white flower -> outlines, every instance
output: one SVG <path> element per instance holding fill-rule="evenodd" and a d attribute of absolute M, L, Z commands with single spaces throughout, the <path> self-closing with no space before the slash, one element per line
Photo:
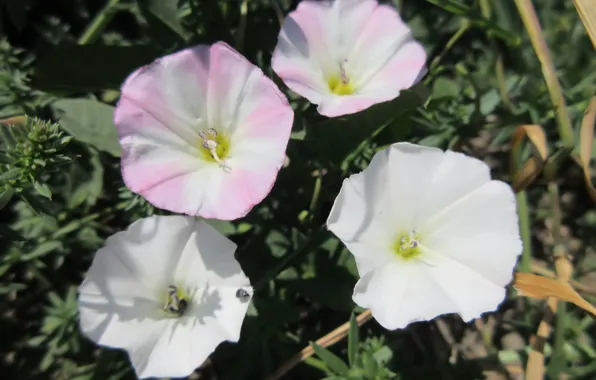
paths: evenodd
<path fill-rule="evenodd" d="M 345 180 L 327 221 L 328 228 L 341 239 L 354 256 L 361 277 L 354 290 L 353 299 L 360 306 L 370 308 L 375 319 L 386 329 L 403 328 L 411 322 L 429 320 L 441 314 L 457 313 L 466 321 L 479 317 L 482 313 L 495 310 L 505 297 L 505 286 L 512 280 L 512 272 L 522 248 L 519 232 L 514 194 L 507 184 L 491 179 L 488 165 L 478 160 L 458 153 L 404 143 L 398 143 L 376 154 L 367 169 Z"/>
<path fill-rule="evenodd" d="M 199 367 L 222 341 L 238 341 L 242 324 L 252 293 L 249 281 L 234 258 L 236 245 L 205 222 L 183 216 L 154 216 L 134 222 L 127 230 L 111 236 L 97 253 L 85 280 L 79 290 L 80 325 L 83 332 L 100 345 L 126 350 L 139 378 L 156 377 L 186 377 Z"/>

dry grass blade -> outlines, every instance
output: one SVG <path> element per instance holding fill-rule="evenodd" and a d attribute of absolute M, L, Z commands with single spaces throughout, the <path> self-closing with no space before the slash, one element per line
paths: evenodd
<path fill-rule="evenodd" d="M 592 0 L 572 0 L 578 12 L 586 30 L 596 50 L 596 1 Z"/>
<path fill-rule="evenodd" d="M 570 284 L 557 279 L 550 278 L 530 273 L 516 273 L 515 280 L 513 285 L 518 291 L 520 295 L 532 298 L 543 299 L 553 297 L 563 301 L 570 302 L 596 316 L 596 308 L 580 296 Z"/>
<path fill-rule="evenodd" d="M 540 63 L 542 71 L 555 112 L 557 120 L 557 125 L 559 129 L 559 134 L 565 146 L 572 147 L 574 144 L 574 136 L 571 122 L 561 87 L 557 77 L 555 68 L 547 45 L 535 10 L 530 0 L 515 0 L 518 10 Z"/>
<path fill-rule="evenodd" d="M 513 189 L 517 192 L 521 191 L 528 187 L 541 172 L 548 156 L 548 146 L 545 132 L 540 125 L 521 125 L 517 127 L 512 136 L 512 151 L 510 159 L 511 173 L 513 173 L 512 185 Z M 532 157 L 519 169 L 517 169 L 516 160 L 519 154 L 521 144 L 526 135 L 534 147 Z"/>
<path fill-rule="evenodd" d="M 275 380 L 279 379 L 301 362 L 314 354 L 313 346 L 309 345 L 285 362 L 273 373 L 268 376 L 265 380 Z M 336 343 L 345 337 L 349 333 L 350 322 L 348 321 L 314 342 L 318 345 L 324 347 L 328 347 Z M 356 319 L 358 325 L 361 326 L 372 318 L 372 314 L 370 310 L 366 310 L 358 315 Z"/>
<path fill-rule="evenodd" d="M 592 200 L 596 203 L 596 189 L 593 185 L 591 179 L 590 161 L 592 153 L 592 149 L 594 133 L 594 129 L 596 120 L 596 95 L 592 97 L 592 98 L 582 120 L 580 134 L 580 158 L 586 185 L 588 192 Z"/>
<path fill-rule="evenodd" d="M 2 124 L 6 126 L 17 125 L 24 125 L 25 123 L 25 116 L 13 116 L 15 117 L 11 117 L 4 119 L 0 119 L 0 124 Z"/>

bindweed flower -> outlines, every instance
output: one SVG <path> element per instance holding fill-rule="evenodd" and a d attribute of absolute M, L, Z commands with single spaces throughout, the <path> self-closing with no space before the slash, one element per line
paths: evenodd
<path fill-rule="evenodd" d="M 272 68 L 290 89 L 317 105 L 320 114 L 332 117 L 358 112 L 378 103 L 396 98 L 402 90 L 409 88 L 425 74 L 426 53 L 422 46 L 412 38 L 410 31 L 395 9 L 388 5 L 379 5 L 376 0 L 348 0 L 322 1 L 304 0 L 285 19 L 272 59 Z"/>
<path fill-rule="evenodd" d="M 386 329 L 403 328 L 411 322 L 429 320 L 441 314 L 457 313 L 466 321 L 479 317 L 482 313 L 495 310 L 505 297 L 505 287 L 511 280 L 514 267 L 522 248 L 519 232 L 514 194 L 508 185 L 499 181 L 491 180 L 489 167 L 481 161 L 458 153 L 404 143 L 398 143 L 376 154 L 367 169 L 345 180 L 327 221 L 328 228 L 341 240 L 355 257 L 360 278 L 354 290 L 353 299 L 360 306 L 370 308 L 375 319 Z"/>
<path fill-rule="evenodd" d="M 115 111 L 115 122 L 123 149 L 122 174 L 127 187 L 144 197 L 155 206 L 173 212 L 225 220 L 237 219 L 244 216 L 269 193 L 283 163 L 293 121 L 293 112 L 286 99 L 276 86 L 263 72 L 226 44 L 220 42 L 211 46 L 199 45 L 164 57 L 130 75 L 122 87 L 120 100 Z"/>
<path fill-rule="evenodd" d="M 99 345 L 126 350 L 139 378 L 156 377 L 182 377 L 190 375 L 215 349 L 223 341 L 238 342 L 242 323 L 253 292 L 250 284 L 234 257 L 236 245 L 205 222 L 186 216 L 154 216 L 134 222 L 127 230 L 111 236 L 97 253 L 86 278 L 79 289 L 80 326 L 83 332 Z"/>

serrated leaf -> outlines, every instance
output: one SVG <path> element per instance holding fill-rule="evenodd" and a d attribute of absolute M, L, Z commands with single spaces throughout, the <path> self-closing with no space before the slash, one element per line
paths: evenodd
<path fill-rule="evenodd" d="M 340 375 L 345 375 L 349 372 L 349 368 L 343 360 L 334 354 L 330 351 L 314 342 L 310 342 L 316 355 L 328 366 L 330 370 Z"/>
<path fill-rule="evenodd" d="M 121 148 L 119 144 L 117 131 L 113 122 L 114 108 L 98 101 L 85 99 L 64 99 L 54 102 L 52 106 L 60 120 L 60 126 L 74 136 L 77 140 L 94 146 L 98 149 L 109 153 L 118 158 L 121 154 Z"/>
<path fill-rule="evenodd" d="M 348 336 L 348 358 L 350 366 L 354 366 L 357 360 L 358 349 L 359 341 L 359 327 L 354 313 L 352 313 L 350 319 L 350 324 Z"/>

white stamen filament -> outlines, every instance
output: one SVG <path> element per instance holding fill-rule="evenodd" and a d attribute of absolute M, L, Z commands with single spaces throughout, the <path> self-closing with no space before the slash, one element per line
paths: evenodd
<path fill-rule="evenodd" d="M 214 160 L 219 163 L 221 168 L 227 173 L 231 172 L 231 168 L 226 164 L 225 160 L 220 159 L 218 155 L 216 150 L 219 145 L 214 139 L 217 137 L 217 131 L 211 127 L 207 132 L 203 131 L 199 131 L 199 135 L 203 141 L 202 146 L 209 151 Z"/>
<path fill-rule="evenodd" d="M 340 63 L 340 71 L 341 81 L 343 84 L 347 84 L 349 83 L 349 79 L 346 72 L 346 67 L 345 67 L 348 61 L 346 59 Z"/>

